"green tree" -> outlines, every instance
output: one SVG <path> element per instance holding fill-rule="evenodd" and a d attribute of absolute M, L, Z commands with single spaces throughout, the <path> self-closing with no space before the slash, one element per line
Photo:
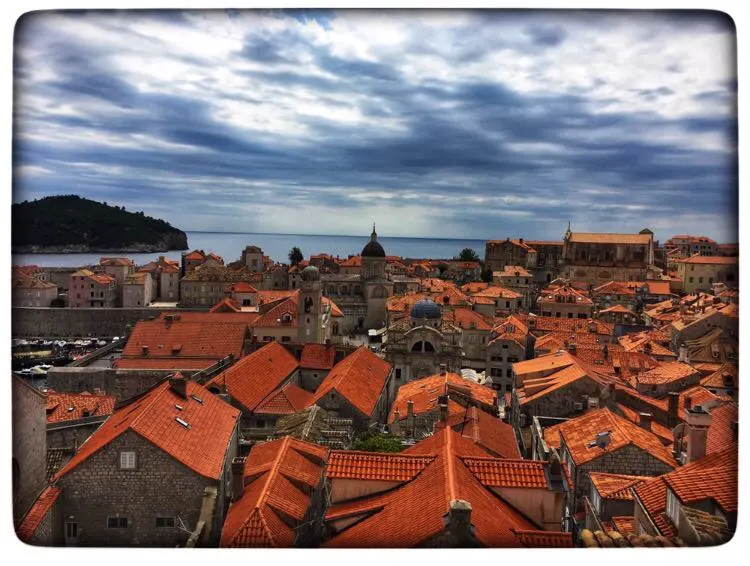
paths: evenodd
<path fill-rule="evenodd" d="M 462 261 L 474 261 L 479 262 L 479 257 L 476 252 L 472 249 L 468 248 L 464 248 L 458 255 L 458 259 Z"/>
<path fill-rule="evenodd" d="M 289 251 L 288 257 L 292 265 L 298 265 L 304 258 L 300 248 L 295 246 Z"/>
<path fill-rule="evenodd" d="M 400 452 L 404 448 L 400 439 L 379 433 L 365 432 L 356 439 L 352 446 L 353 450 L 373 452 Z"/>

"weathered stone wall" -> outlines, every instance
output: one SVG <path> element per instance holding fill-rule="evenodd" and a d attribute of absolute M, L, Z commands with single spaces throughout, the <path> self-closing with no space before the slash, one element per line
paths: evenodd
<path fill-rule="evenodd" d="M 157 546 L 172 547 L 186 542 L 188 534 L 177 528 L 181 521 L 190 532 L 195 529 L 200 512 L 205 487 L 223 483 L 200 476 L 131 431 L 126 431 L 103 449 L 93 455 L 59 480 L 58 484 L 63 490 L 61 503 L 63 516 L 72 517 L 78 524 L 79 546 Z M 136 470 L 123 470 L 119 469 L 120 453 L 124 450 L 136 451 Z M 127 528 L 108 528 L 108 517 L 127 517 Z M 156 517 L 175 517 L 176 527 L 156 527 Z"/>
<path fill-rule="evenodd" d="M 92 367 L 54 367 L 48 371 L 47 380 L 49 387 L 59 392 L 80 393 L 84 391 L 93 392 L 96 387 L 108 395 L 114 395 L 117 401 L 125 400 L 141 393 L 149 388 L 158 381 L 174 372 L 167 370 L 128 370 Z M 193 374 L 189 371 L 181 372 L 187 377 Z"/>
<path fill-rule="evenodd" d="M 44 337 L 109 336 L 123 336 L 128 325 L 135 325 L 136 321 L 160 316 L 161 309 L 139 308 L 129 309 L 115 308 L 111 309 L 91 308 L 12 308 L 12 335 L 20 337 L 31 337 L 40 336 Z"/>
<path fill-rule="evenodd" d="M 14 376 L 12 380 L 12 436 L 13 512 L 14 524 L 18 524 L 23 518 L 46 485 L 46 422 L 45 397 L 21 379 Z"/>
<path fill-rule="evenodd" d="M 58 423 L 52 428 L 48 426 L 46 437 L 47 448 L 77 448 L 100 427 L 106 417 L 97 417 L 89 422 L 79 420 L 70 422 L 69 424 Z"/>

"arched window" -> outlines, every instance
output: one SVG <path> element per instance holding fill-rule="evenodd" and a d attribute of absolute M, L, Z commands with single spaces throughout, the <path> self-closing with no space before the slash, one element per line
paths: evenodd
<path fill-rule="evenodd" d="M 313 299 L 310 297 L 306 297 L 304 303 L 304 309 L 305 313 L 310 313 L 312 309 L 313 303 Z"/>
<path fill-rule="evenodd" d="M 424 350 L 422 351 L 429 352 L 435 352 L 435 349 L 431 342 L 427 341 L 425 341 L 424 344 Z"/>
<path fill-rule="evenodd" d="M 371 296 L 374 298 L 385 298 L 386 294 L 385 290 L 382 286 L 378 286 L 373 289 Z"/>
<path fill-rule="evenodd" d="M 425 344 L 421 341 L 419 341 L 414 343 L 411 349 L 412 352 L 422 352 L 423 350 L 423 344 Z"/>

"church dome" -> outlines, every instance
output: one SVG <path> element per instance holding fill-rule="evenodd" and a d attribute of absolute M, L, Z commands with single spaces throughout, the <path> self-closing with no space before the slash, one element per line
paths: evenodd
<path fill-rule="evenodd" d="M 320 274 L 318 268 L 312 265 L 309 265 L 302 270 L 301 275 L 303 281 L 316 281 L 320 280 Z"/>
<path fill-rule="evenodd" d="M 434 319 L 441 319 L 441 313 L 440 308 L 434 301 L 427 299 L 423 299 L 416 302 L 412 308 L 411 313 L 411 318 Z"/>
<path fill-rule="evenodd" d="M 373 224 L 373 229 L 370 240 L 363 249 L 361 253 L 361 257 L 373 257 L 384 258 L 386 254 L 381 244 L 377 240 L 377 235 L 375 230 L 375 226 Z"/>

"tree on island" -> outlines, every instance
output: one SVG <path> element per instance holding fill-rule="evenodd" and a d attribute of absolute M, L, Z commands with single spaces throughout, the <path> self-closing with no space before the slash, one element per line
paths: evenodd
<path fill-rule="evenodd" d="M 352 446 L 352 450 L 357 450 L 371 452 L 399 452 L 403 450 L 403 446 L 400 439 L 379 433 L 365 432 L 356 439 Z"/>
<path fill-rule="evenodd" d="M 463 261 L 474 261 L 478 262 L 480 261 L 479 257 L 476 252 L 472 249 L 468 248 L 464 248 L 459 254 L 457 259 Z"/>
<path fill-rule="evenodd" d="M 299 247 L 294 246 L 289 252 L 288 257 L 292 265 L 294 266 L 298 265 L 302 260 L 303 262 L 304 257 Z"/>

